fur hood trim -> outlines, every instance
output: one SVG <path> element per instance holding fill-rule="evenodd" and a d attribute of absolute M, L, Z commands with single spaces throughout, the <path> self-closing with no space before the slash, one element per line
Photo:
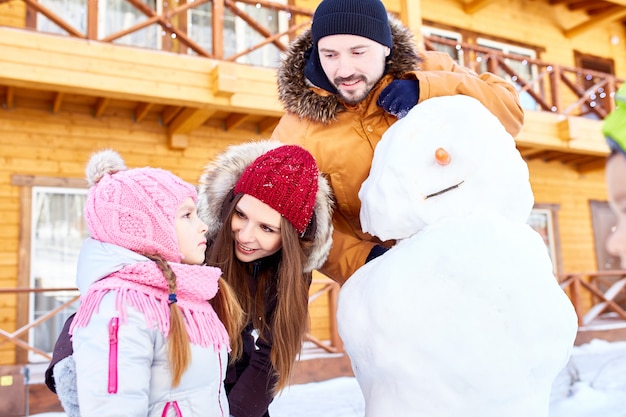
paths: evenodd
<path fill-rule="evenodd" d="M 334 120 L 337 114 L 344 110 L 339 96 L 325 92 L 319 89 L 314 89 L 303 73 L 306 64 L 305 53 L 312 45 L 311 31 L 308 29 L 292 42 L 278 70 L 278 85 L 279 99 L 287 112 L 294 113 L 302 119 L 308 119 L 314 122 L 327 123 Z M 407 72 L 418 70 L 422 59 L 419 54 L 411 31 L 396 18 L 389 14 L 389 22 L 391 29 L 393 41 L 393 46 L 391 54 L 388 60 L 386 73 L 398 79 Z"/>
<path fill-rule="evenodd" d="M 199 180 L 198 215 L 208 226 L 207 236 L 209 240 L 214 239 L 222 224 L 221 215 L 223 206 L 226 198 L 237 182 L 246 168 L 260 155 L 284 144 L 279 141 L 263 141 L 249 142 L 229 147 L 205 167 Z M 316 222 L 316 230 L 312 252 L 305 266 L 305 273 L 320 268 L 326 260 L 332 244 L 332 215 L 333 203 L 331 190 L 328 183 L 320 172 L 318 179 L 318 188 L 314 210 Z"/>

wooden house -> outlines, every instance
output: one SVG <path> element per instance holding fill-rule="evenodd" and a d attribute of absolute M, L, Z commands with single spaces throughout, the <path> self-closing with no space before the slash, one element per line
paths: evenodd
<path fill-rule="evenodd" d="M 290 40 L 308 25 L 319 0 L 0 0 L 0 297 L 0 366 L 45 360 L 69 306 L 76 299 L 73 289 L 76 252 L 85 232 L 80 216 L 85 193 L 84 166 L 91 153 L 104 147 L 118 150 L 130 167 L 150 165 L 165 168 L 194 183 L 206 162 L 229 144 L 268 137 L 282 114 L 276 87 L 276 67 Z M 582 329 L 608 312 L 622 319 L 624 276 L 619 272 L 604 273 L 619 267 L 604 249 L 604 241 L 611 228 L 612 216 L 607 207 L 603 168 L 607 150 L 600 129 L 602 120 L 613 107 L 613 94 L 626 76 L 626 5 L 623 1 L 527 0 L 383 0 L 389 11 L 411 28 L 421 48 L 445 50 L 461 63 L 479 72 L 492 71 L 516 85 L 526 112 L 524 128 L 517 138 L 518 148 L 529 164 L 536 203 L 531 222 L 544 237 L 560 281 L 579 309 Z M 330 350 L 340 347 L 332 321 L 335 288 L 320 275 L 312 289 L 310 341 L 330 341 Z"/>

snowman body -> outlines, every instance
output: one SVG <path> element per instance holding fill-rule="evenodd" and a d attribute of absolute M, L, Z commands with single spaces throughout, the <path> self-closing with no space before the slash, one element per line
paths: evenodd
<path fill-rule="evenodd" d="M 577 319 L 573 307 L 554 277 L 552 264 L 543 240 L 526 222 L 533 203 L 527 168 L 515 147 L 514 140 L 479 102 L 463 95 L 426 100 L 390 128 L 377 147 L 371 171 L 359 194 L 362 201 L 361 219 L 364 230 L 385 239 L 399 239 L 388 252 L 363 266 L 344 284 L 340 292 L 338 314 L 339 331 L 365 399 L 366 417 L 406 416 L 433 417 L 547 417 L 552 383 L 569 358 L 577 329 Z M 463 109 L 467 112 L 452 124 L 446 122 L 442 115 Z M 432 161 L 442 148 L 450 159 L 445 165 Z M 468 132 L 480 126 L 482 134 Z"/>

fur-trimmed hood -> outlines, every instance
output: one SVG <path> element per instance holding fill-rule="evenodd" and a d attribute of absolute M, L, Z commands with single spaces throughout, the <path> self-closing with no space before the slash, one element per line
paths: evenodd
<path fill-rule="evenodd" d="M 344 108 L 338 95 L 332 94 L 320 95 L 313 90 L 310 82 L 306 79 L 304 71 L 306 63 L 305 54 L 312 46 L 311 32 L 309 28 L 292 42 L 278 70 L 278 86 L 279 98 L 285 110 L 302 118 L 317 122 L 326 123 L 333 120 L 338 112 L 343 112 Z M 412 34 L 409 29 L 396 18 L 390 15 L 389 20 L 393 41 L 393 46 L 391 54 L 388 60 L 386 73 L 398 78 L 407 72 L 418 70 L 422 59 L 419 54 Z"/>
<path fill-rule="evenodd" d="M 214 239 L 222 225 L 221 215 L 225 200 L 229 193 L 234 187 L 245 169 L 260 155 L 284 144 L 278 141 L 267 141 L 250 142 L 231 146 L 219 155 L 205 167 L 199 180 L 198 195 L 198 215 L 208 226 L 207 236 L 209 240 Z M 332 211 L 333 207 L 332 192 L 325 178 L 320 173 L 318 180 L 318 188 L 315 207 L 316 231 L 312 252 L 305 266 L 305 273 L 320 268 L 327 258 L 332 242 Z"/>

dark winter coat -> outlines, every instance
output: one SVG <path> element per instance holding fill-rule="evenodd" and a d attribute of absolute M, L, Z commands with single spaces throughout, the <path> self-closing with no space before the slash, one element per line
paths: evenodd
<path fill-rule="evenodd" d="M 55 344 L 52 359 L 48 367 L 45 372 L 45 384 L 52 392 L 56 393 L 56 387 L 53 375 L 53 369 L 56 364 L 63 359 L 73 354 L 73 349 L 69 333 L 69 329 L 75 314 L 75 313 L 68 317 Z"/>
<path fill-rule="evenodd" d="M 252 417 L 269 416 L 268 408 L 274 397 L 269 390 L 276 381 L 270 357 L 273 339 L 270 331 L 265 332 L 257 338 L 253 324 L 250 319 L 242 332 L 243 352 L 241 358 L 235 363 L 228 366 L 225 383 L 231 414 L 238 417 Z M 251 294 L 256 293 L 258 274 L 268 269 L 275 273 L 279 257 L 276 255 L 255 261 L 251 267 L 252 271 L 249 277 L 249 285 Z M 265 306 L 266 316 L 263 320 L 271 324 L 276 305 L 276 287 L 270 287 L 265 294 Z"/>

